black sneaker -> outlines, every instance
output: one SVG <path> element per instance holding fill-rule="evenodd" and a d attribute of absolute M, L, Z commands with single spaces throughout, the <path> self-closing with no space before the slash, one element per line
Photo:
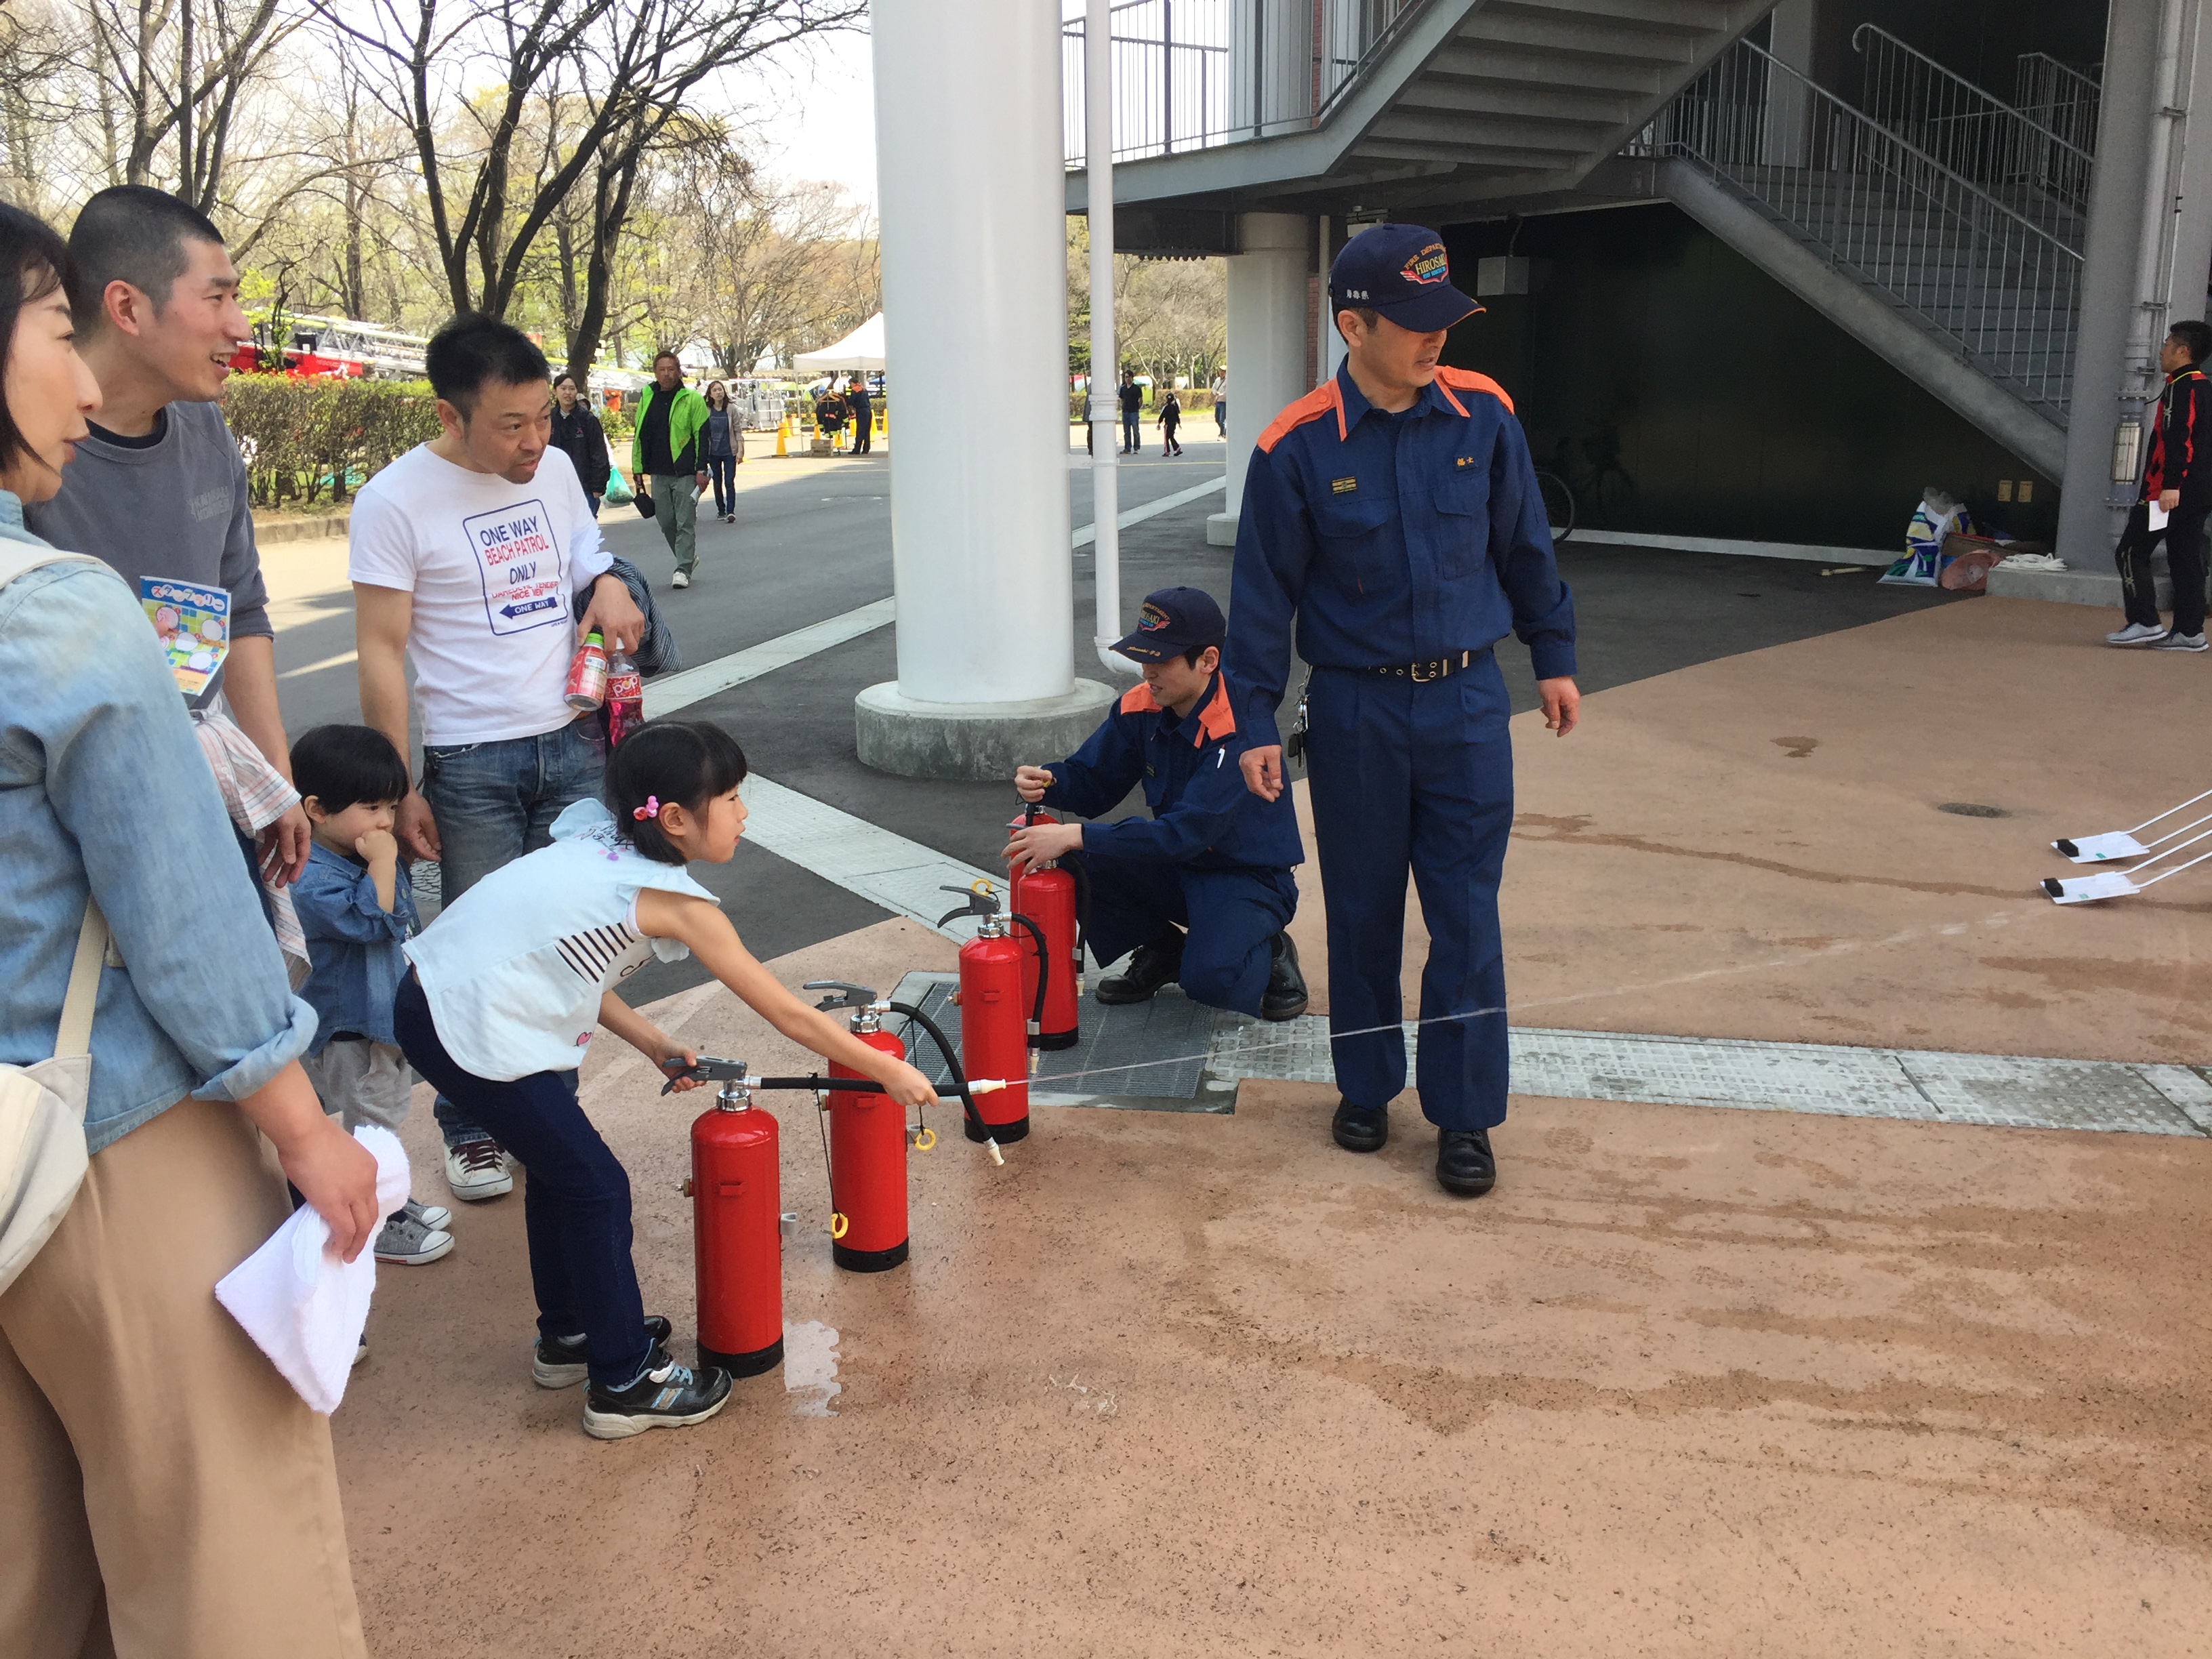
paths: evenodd
<path fill-rule="evenodd" d="M 643 1373 L 627 1388 L 614 1391 L 593 1383 L 588 1388 L 582 1425 L 589 1437 L 606 1440 L 627 1437 L 659 1427 L 693 1425 L 715 1415 L 726 1402 L 732 1384 L 727 1372 L 708 1366 L 696 1371 L 675 1362 L 659 1342 L 654 1343 Z"/>
<path fill-rule="evenodd" d="M 1161 939 L 1138 948 L 1131 956 L 1128 966 L 1120 974 L 1100 981 L 1094 993 L 1099 1003 L 1114 1006 L 1133 1004 L 1151 999 L 1161 988 L 1178 981 L 1184 933 L 1172 928 Z"/>
<path fill-rule="evenodd" d="M 1279 1022 L 1297 1018 L 1307 1010 L 1309 996 L 1295 945 L 1286 932 L 1278 933 L 1272 942 L 1272 957 L 1269 977 L 1261 1000 L 1260 1013 L 1264 1020 Z"/>
<path fill-rule="evenodd" d="M 589 1348 L 586 1335 L 550 1339 L 540 1334 L 533 1350 L 532 1379 L 538 1386 L 550 1389 L 564 1389 L 587 1380 Z M 651 1341 L 657 1346 L 667 1342 L 673 1330 L 670 1320 L 663 1316 L 647 1316 L 644 1328 Z"/>

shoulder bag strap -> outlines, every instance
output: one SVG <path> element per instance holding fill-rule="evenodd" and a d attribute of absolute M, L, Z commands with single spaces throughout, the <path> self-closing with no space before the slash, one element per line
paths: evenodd
<path fill-rule="evenodd" d="M 97 902 L 88 897 L 75 952 L 57 1036 L 55 1059 L 70 1059 L 88 1054 L 100 975 L 109 942 L 109 932 Z"/>

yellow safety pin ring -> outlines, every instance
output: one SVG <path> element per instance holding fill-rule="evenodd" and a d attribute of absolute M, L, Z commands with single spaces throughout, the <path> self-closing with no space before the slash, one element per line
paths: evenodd
<path fill-rule="evenodd" d="M 841 1239 L 845 1237 L 849 1229 L 849 1220 L 842 1212 L 834 1212 L 831 1220 L 830 1230 L 833 1239 Z"/>
<path fill-rule="evenodd" d="M 938 1141 L 934 1132 L 925 1127 L 919 1130 L 913 1143 L 915 1150 L 925 1152 L 932 1150 Z"/>

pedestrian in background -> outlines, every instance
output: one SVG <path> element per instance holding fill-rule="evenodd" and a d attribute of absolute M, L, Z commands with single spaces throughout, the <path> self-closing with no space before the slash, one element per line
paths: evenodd
<path fill-rule="evenodd" d="M 594 519 L 598 516 L 613 467 L 603 428 L 574 374 L 564 371 L 554 382 L 556 405 L 552 416 L 551 443 L 569 455 Z"/>
<path fill-rule="evenodd" d="M 864 377 L 855 375 L 851 381 L 847 396 L 847 403 L 854 418 L 855 434 L 852 453 L 857 455 L 871 453 L 873 416 L 872 397 Z"/>
<path fill-rule="evenodd" d="M 22 503 L 52 497 L 100 405 L 100 386 L 72 346 L 70 258 L 60 239 L 30 215 L 0 205 L 0 1063 L 28 1067 L 57 1054 L 79 958 L 91 978 L 88 1069 L 75 1073 L 88 1167 L 60 1221 L 0 1296 L 0 1654 L 279 1655 L 293 1659 L 354 1659 L 364 1654 L 327 1418 L 310 1408 L 215 1297 L 215 1285 L 262 1244 L 289 1214 L 287 1178 L 330 1227 L 333 1249 L 352 1261 L 377 1231 L 376 1160 L 321 1110 L 299 1060 L 316 1027 L 262 921 L 220 796 L 135 588 L 87 557 L 63 559 L 22 527 Z"/>
<path fill-rule="evenodd" d="M 2212 518 L 2212 398 L 2202 365 L 2212 353 L 2212 328 L 2202 320 L 2174 323 L 2162 345 L 2160 364 L 2167 375 L 2152 427 L 2150 448 L 2138 502 L 2131 511 L 2115 554 L 2124 585 L 2127 626 L 2106 636 L 2108 644 L 2194 653 L 2206 651 L 2207 518 Z M 2166 544 L 2172 588 L 2172 628 L 2161 624 L 2156 600 L 2152 552 L 2162 537 Z M 2158 529 L 2150 525 L 2154 507 L 2164 520 Z"/>
<path fill-rule="evenodd" d="M 691 584 L 696 564 L 696 520 L 698 496 L 709 484 L 702 434 L 708 411 L 704 399 L 683 384 L 681 363 L 673 351 L 663 350 L 653 360 L 653 384 L 643 391 L 638 410 L 631 466 L 634 487 L 653 501 L 654 516 L 676 562 L 672 586 L 684 589 Z"/>
<path fill-rule="evenodd" d="M 1165 394 L 1158 410 L 1158 419 L 1164 442 L 1164 458 L 1181 455 L 1183 451 L 1177 436 L 1182 412 L 1179 399 L 1171 387 Z"/>
<path fill-rule="evenodd" d="M 710 382 L 705 392 L 708 412 L 706 429 L 708 468 L 712 483 L 716 516 L 720 522 L 734 522 L 734 470 L 742 444 L 742 429 L 736 427 L 726 386 L 720 379 Z"/>
<path fill-rule="evenodd" d="M 1216 418 L 1218 436 L 1226 439 L 1226 374 L 1225 368 L 1216 375 L 1212 383 L 1213 410 Z"/>
<path fill-rule="evenodd" d="M 1122 428 L 1121 453 L 1137 453 L 1140 449 L 1140 427 L 1143 403 L 1143 389 L 1137 385 L 1131 372 L 1125 371 L 1119 391 L 1120 409 Z"/>

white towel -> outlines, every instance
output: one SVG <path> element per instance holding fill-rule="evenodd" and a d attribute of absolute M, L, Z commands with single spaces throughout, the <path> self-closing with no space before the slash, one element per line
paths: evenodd
<path fill-rule="evenodd" d="M 349 1264 L 331 1247 L 329 1226 L 311 1206 L 302 1205 L 252 1255 L 216 1285 L 216 1296 L 311 1407 L 325 1414 L 334 1412 L 343 1397 L 370 1306 L 376 1276 L 373 1239 Z M 408 1159 L 396 1135 L 378 1125 L 362 1125 L 354 1135 L 376 1158 L 378 1214 L 384 1218 L 402 1208 L 411 1189 Z"/>

